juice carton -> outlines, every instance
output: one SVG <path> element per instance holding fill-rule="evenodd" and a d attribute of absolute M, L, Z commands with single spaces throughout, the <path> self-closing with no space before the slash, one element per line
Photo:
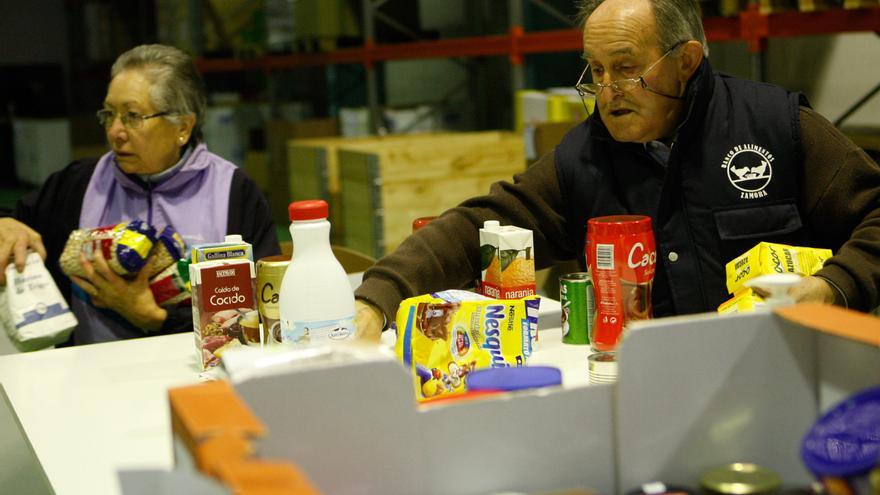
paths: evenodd
<path fill-rule="evenodd" d="M 200 355 L 203 369 L 218 365 L 223 352 L 232 347 L 243 345 L 263 345 L 267 338 L 260 329 L 255 286 L 256 278 L 253 262 L 246 259 L 230 259 L 190 264 L 190 279 L 192 287 L 193 323 L 196 348 Z"/>
<path fill-rule="evenodd" d="M 726 264 L 727 289 L 732 294 L 741 289 L 746 281 L 759 276 L 777 273 L 792 273 L 803 276 L 812 275 L 823 267 L 825 261 L 832 256 L 832 250 L 824 249 L 791 246 L 787 245 L 761 242 L 748 251 Z"/>
<path fill-rule="evenodd" d="M 533 255 L 534 249 L 532 231 L 513 226 L 500 226 L 497 221 L 487 221 L 480 231 L 481 261 L 482 272 L 478 292 L 495 299 L 518 299 L 536 294 L 534 259 Z"/>

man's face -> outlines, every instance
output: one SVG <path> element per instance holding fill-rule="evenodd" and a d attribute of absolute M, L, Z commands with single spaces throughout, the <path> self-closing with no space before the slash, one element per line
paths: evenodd
<path fill-rule="evenodd" d="M 648 0 L 608 0 L 597 8 L 587 21 L 584 32 L 584 47 L 585 57 L 590 66 L 593 82 L 607 84 L 621 79 L 638 78 L 665 54 L 658 44 L 654 17 Z M 634 142 L 643 143 L 671 136 L 679 120 L 682 107 L 682 101 L 665 97 L 638 86 L 626 91 L 615 91 L 607 86 L 597 96 L 597 106 L 603 121 L 614 139 L 621 142 Z M 643 77 L 651 90 L 668 95 L 681 96 L 689 75 L 681 71 L 676 54 L 672 52 Z"/>

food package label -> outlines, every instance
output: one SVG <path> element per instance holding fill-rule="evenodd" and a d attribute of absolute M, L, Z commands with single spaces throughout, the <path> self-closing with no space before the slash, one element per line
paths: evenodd
<path fill-rule="evenodd" d="M 474 369 L 501 367 L 523 366 L 531 352 L 530 334 L 537 331 L 538 310 L 541 298 L 535 296 L 514 300 L 495 300 L 474 293 L 453 290 L 419 296 L 403 301 L 398 311 L 396 322 L 397 334 L 396 354 L 406 367 L 412 371 L 416 398 L 420 401 L 466 391 L 466 376 Z"/>
<path fill-rule="evenodd" d="M 66 340 L 78 323 L 44 264 L 42 258 L 37 254 L 32 252 L 27 255 L 25 270 L 20 274 L 11 263 L 6 268 L 7 287 L 0 288 L 0 318 L 12 342 L 20 351 L 30 351 L 49 347 Z"/>
<path fill-rule="evenodd" d="M 189 266 L 192 288 L 193 322 L 196 349 L 200 355 L 203 368 L 207 369 L 219 364 L 222 353 L 230 348 L 242 345 L 262 345 L 264 338 L 260 328 L 255 293 L 255 271 L 253 262 L 246 259 L 196 263 Z"/>
<path fill-rule="evenodd" d="M 247 259 L 253 262 L 252 244 L 241 242 L 243 243 L 214 243 L 200 244 L 193 246 L 191 254 L 191 262 L 196 263 L 206 261 L 210 261 L 232 259 Z"/>
<path fill-rule="evenodd" d="M 764 299 L 761 297 L 750 288 L 742 288 L 735 293 L 733 297 L 719 306 L 717 310 L 719 314 L 730 314 L 752 312 L 766 306 Z"/>
<path fill-rule="evenodd" d="M 781 273 L 792 273 L 804 276 L 812 275 L 822 268 L 826 260 L 832 256 L 832 251 L 828 249 L 798 247 L 780 244 L 761 242 L 742 255 L 727 263 L 726 268 L 727 289 L 732 294 L 742 288 L 747 280 L 763 275 Z"/>

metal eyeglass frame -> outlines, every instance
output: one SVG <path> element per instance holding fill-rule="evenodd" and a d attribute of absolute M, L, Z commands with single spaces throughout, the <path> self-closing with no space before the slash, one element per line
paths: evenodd
<path fill-rule="evenodd" d="M 667 98 L 678 99 L 683 99 L 682 97 L 669 95 L 659 92 L 649 87 L 644 78 L 662 61 L 685 41 L 679 41 L 670 48 L 657 60 L 652 64 L 641 74 L 634 78 L 626 78 L 613 81 L 608 84 L 596 83 L 583 83 L 582 80 L 591 67 L 587 64 L 574 87 L 580 96 L 588 114 L 590 113 L 588 109 L 584 98 L 586 94 L 597 96 L 606 88 L 610 88 L 616 92 L 627 92 L 638 87 Z"/>
<path fill-rule="evenodd" d="M 95 113 L 100 125 L 105 128 L 110 128 L 118 115 L 124 127 L 131 129 L 138 129 L 142 127 L 145 120 L 168 115 L 172 112 L 167 111 L 159 112 L 150 115 L 142 116 L 134 112 L 127 112 L 119 113 L 106 109 L 102 109 Z"/>

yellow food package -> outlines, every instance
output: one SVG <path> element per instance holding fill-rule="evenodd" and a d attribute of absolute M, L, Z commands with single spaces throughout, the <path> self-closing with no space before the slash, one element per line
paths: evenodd
<path fill-rule="evenodd" d="M 496 300 L 474 293 L 457 290 L 450 290 L 406 299 L 401 304 L 396 317 L 397 335 L 396 354 L 406 367 L 412 370 L 415 394 L 419 401 L 466 391 L 466 376 L 474 369 L 497 367 L 523 366 L 531 352 L 531 333 L 537 331 L 539 297 L 533 296 L 515 300 Z"/>
<path fill-rule="evenodd" d="M 719 306 L 717 310 L 719 314 L 729 314 L 751 312 L 765 306 L 764 299 L 757 294 L 750 288 L 743 288 L 736 292 L 733 297 Z"/>
<path fill-rule="evenodd" d="M 761 242 L 742 255 L 727 263 L 726 270 L 727 289 L 732 295 L 742 287 L 745 281 L 762 275 L 778 273 L 793 273 L 803 276 L 812 275 L 823 267 L 825 261 L 832 256 L 832 251 L 828 249 L 789 246 L 787 245 Z"/>

